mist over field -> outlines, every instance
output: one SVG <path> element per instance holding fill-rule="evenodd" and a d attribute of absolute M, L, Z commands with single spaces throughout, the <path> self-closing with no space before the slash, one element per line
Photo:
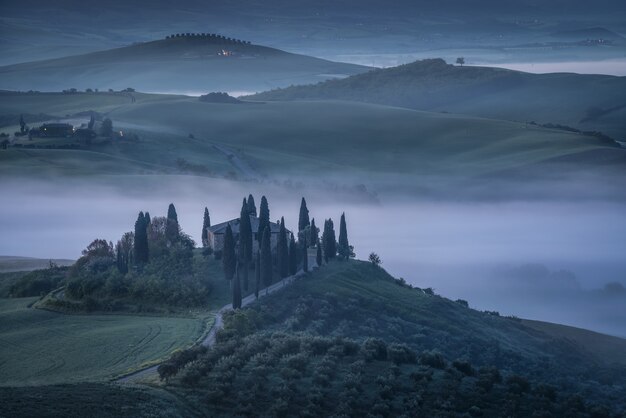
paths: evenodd
<path fill-rule="evenodd" d="M 366 418 L 412 417 L 626 418 L 626 3 L 622 0 L 228 0 L 107 0 L 1 0 L 0 13 L 0 417 L 275 418 L 351 417 Z"/>
<path fill-rule="evenodd" d="M 313 189 L 304 192 L 311 214 L 319 224 L 328 217 L 337 221 L 344 210 L 357 257 L 365 259 L 372 250 L 380 255 L 384 266 L 390 273 L 422 288 L 431 287 L 444 297 L 465 299 L 476 309 L 496 310 L 502 314 L 574 325 L 626 337 L 626 265 L 624 239 L 626 228 L 623 218 L 626 208 L 624 201 L 590 199 L 578 201 L 553 195 L 550 199 L 511 199 L 496 201 L 482 199 L 418 199 L 384 194 L 377 202 L 365 202 Z M 0 227 L 4 232 L 0 253 L 47 258 L 78 258 L 82 249 L 96 237 L 115 242 L 123 233 L 132 229 L 137 213 L 141 210 L 150 212 L 151 216 L 165 216 L 168 203 L 175 203 L 182 229 L 199 242 L 203 208 L 208 206 L 213 224 L 236 218 L 242 198 L 251 191 L 258 200 L 263 194 L 269 198 L 271 220 L 284 216 L 288 229 L 296 229 L 299 198 L 282 186 L 243 184 L 222 180 L 194 178 L 181 186 L 171 179 L 113 187 L 73 180 L 65 184 L 32 181 L 8 182 L 3 185 L 4 202 L 0 211 Z"/>

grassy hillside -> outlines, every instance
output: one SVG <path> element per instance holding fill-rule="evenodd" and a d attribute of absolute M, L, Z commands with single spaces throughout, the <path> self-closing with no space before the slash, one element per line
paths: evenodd
<path fill-rule="evenodd" d="M 567 340 L 580 347 L 597 357 L 601 361 L 603 360 L 613 362 L 622 365 L 626 365 L 626 339 L 615 337 L 579 328 L 546 322 L 529 320 L 523 320 L 524 325 L 542 332 L 556 339 Z"/>
<path fill-rule="evenodd" d="M 51 262 L 61 266 L 71 265 L 75 260 L 57 259 L 40 259 L 29 257 L 5 256 L 0 256 L 0 273 L 24 271 L 29 271 L 48 267 Z"/>
<path fill-rule="evenodd" d="M 610 179 L 620 170 L 625 153 L 596 137 L 522 123 L 443 113 L 426 112 L 387 106 L 339 101 L 309 101 L 253 103 L 243 105 L 204 103 L 192 97 L 138 94 L 135 102 L 117 95 L 8 94 L 0 109 L 11 114 L 42 112 L 48 114 L 72 114 L 93 109 L 112 119 L 115 130 L 123 130 L 126 135 L 136 135 L 137 140 L 111 141 L 77 149 L 0 149 L 0 174 L 5 177 L 69 175 L 75 177 L 86 175 L 113 175 L 109 181 L 120 175 L 156 175 L 189 174 L 234 179 L 301 180 L 307 183 L 330 183 L 351 186 L 364 183 L 368 189 L 410 191 L 440 188 L 432 181 L 440 177 L 461 178 L 507 172 L 509 178 L 542 173 L 537 167 L 555 161 L 559 161 L 558 173 L 577 172 L 583 164 L 591 173 L 610 166 Z M 597 152 L 611 153 L 618 159 L 610 164 L 594 157 Z M 69 116 L 74 124 L 87 123 L 87 116 Z M 26 147 L 32 145 L 27 138 L 17 141 Z"/>
<path fill-rule="evenodd" d="M 0 299 L 0 356 L 2 360 L 0 364 L 0 386 L 53 384 L 62 382 L 91 381 L 106 380 L 150 362 L 163 358 L 179 348 L 184 348 L 198 339 L 208 325 L 199 319 L 108 315 L 65 315 L 27 307 L 38 298 L 22 298 L 17 299 Z"/>
<path fill-rule="evenodd" d="M 168 388 L 195 403 L 207 414 L 223 416 L 266 409 L 271 416 L 291 416 L 290 411 L 299 411 L 304 417 L 345 413 L 349 415 L 406 416 L 461 416 L 468 413 L 472 416 L 531 416 L 540 411 L 546 416 L 618 416 L 625 406 L 621 394 L 624 381 L 623 366 L 617 366 L 621 352 L 599 356 L 572 340 L 564 340 L 530 327 L 520 320 L 472 310 L 459 303 L 412 288 L 364 262 L 335 262 L 250 307 L 225 317 L 225 329 L 218 334 L 218 344 L 210 350 L 195 349 L 169 360 Z M 626 348 L 626 340 L 616 342 Z"/>
<path fill-rule="evenodd" d="M 198 36 L 188 36 L 135 44 L 130 46 L 86 54 L 0 67 L 0 89 L 54 91 L 71 88 L 97 88 L 101 90 L 113 89 L 118 90 L 130 87 L 143 91 L 162 92 L 258 91 L 270 88 L 320 81 L 340 75 L 345 76 L 365 71 L 367 67 L 333 62 L 302 55 L 292 54 L 272 48 Z M 228 55 L 223 55 L 223 51 L 227 51 Z"/>
<path fill-rule="evenodd" d="M 532 74 L 495 68 L 479 67 L 465 67 L 448 65 L 442 59 L 417 61 L 403 66 L 371 71 L 340 80 L 331 80 L 316 85 L 291 87 L 280 90 L 261 93 L 252 97 L 259 100 L 282 100 L 339 99 L 391 105 L 431 111 L 443 111 L 498 119 L 568 125 L 583 130 L 597 130 L 620 138 L 626 135 L 626 126 L 623 122 L 626 116 L 626 77 L 558 73 L 550 74 Z"/>
<path fill-rule="evenodd" d="M 183 401 L 165 391 L 148 387 L 132 387 L 101 383 L 82 383 L 51 386 L 23 387 L 0 387 L 0 396 L 3 400 L 0 404 L 0 415 L 15 418 L 31 418 L 35 416 L 42 418 L 74 418 L 90 417 L 113 418 L 120 416 L 178 418 L 199 416 L 197 412 L 185 405 Z"/>

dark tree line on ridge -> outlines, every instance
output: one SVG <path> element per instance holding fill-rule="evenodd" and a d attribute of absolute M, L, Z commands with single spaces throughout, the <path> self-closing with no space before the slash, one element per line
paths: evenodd
<path fill-rule="evenodd" d="M 165 39 L 185 38 L 204 39 L 223 43 L 234 44 L 250 45 L 252 42 L 223 36 L 218 34 L 200 33 L 178 33 L 176 34 L 168 35 Z"/>

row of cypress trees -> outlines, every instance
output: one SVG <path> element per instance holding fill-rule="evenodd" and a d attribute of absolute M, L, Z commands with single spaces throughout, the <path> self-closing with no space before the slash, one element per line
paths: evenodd
<path fill-rule="evenodd" d="M 308 247 L 317 246 L 316 262 L 318 266 L 322 266 L 322 259 L 326 262 L 337 257 L 347 259 L 354 256 L 353 247 L 349 245 L 345 216 L 345 212 L 341 217 L 339 239 L 337 243 L 332 219 L 326 219 L 321 240 L 314 219 L 309 220 L 309 212 L 304 197 L 301 202 L 298 226 L 298 243 L 293 234 L 288 234 L 285 225 L 284 217 L 280 218 L 275 257 L 272 253 L 271 240 L 270 212 L 266 196 L 262 197 L 259 212 L 259 226 L 256 237 L 259 241 L 259 250 L 253 256 L 253 234 L 249 215 L 256 216 L 257 212 L 253 196 L 243 199 L 239 221 L 239 239 L 236 241 L 230 223 L 226 229 L 222 259 L 225 278 L 231 282 L 233 293 L 233 309 L 241 308 L 242 294 L 242 285 L 245 292 L 249 290 L 249 269 L 254 265 L 255 277 L 255 295 L 258 297 L 261 286 L 269 287 L 273 281 L 274 267 L 279 277 L 283 279 L 297 273 L 299 262 L 301 260 L 303 271 L 308 272 Z M 211 224 L 206 207 L 203 225 L 203 244 L 206 240 L 205 230 Z"/>

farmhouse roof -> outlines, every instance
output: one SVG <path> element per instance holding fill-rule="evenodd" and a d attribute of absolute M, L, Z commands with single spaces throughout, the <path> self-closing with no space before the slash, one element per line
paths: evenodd
<path fill-rule="evenodd" d="M 239 234 L 240 220 L 241 219 L 237 218 L 232 220 L 220 223 L 212 226 L 207 229 L 214 234 L 225 234 L 227 227 L 230 223 L 233 234 Z M 259 226 L 260 218 L 250 215 L 251 228 L 253 233 L 257 233 Z M 278 233 L 280 229 L 280 225 L 274 222 L 270 222 L 270 233 Z"/>

